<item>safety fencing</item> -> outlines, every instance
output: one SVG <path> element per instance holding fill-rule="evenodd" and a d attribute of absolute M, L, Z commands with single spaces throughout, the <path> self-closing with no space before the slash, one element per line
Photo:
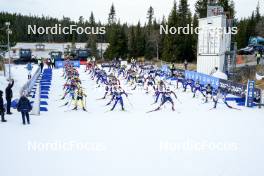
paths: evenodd
<path fill-rule="evenodd" d="M 23 86 L 20 91 L 20 95 L 22 95 L 24 91 L 29 98 L 31 102 L 33 108 L 31 114 L 34 115 L 39 115 L 40 113 L 40 108 L 39 104 L 40 100 L 39 93 L 39 79 L 41 75 L 41 68 L 39 67 L 35 72 L 31 79 L 26 82 Z M 14 107 L 16 106 L 15 104 Z"/>
<path fill-rule="evenodd" d="M 204 86 L 204 85 L 211 84 L 211 86 L 215 89 L 219 89 L 224 90 L 229 94 L 239 97 L 240 98 L 229 98 L 229 100 L 233 100 L 237 102 L 239 105 L 244 106 L 252 107 L 255 105 L 259 104 L 263 104 L 264 101 L 263 92 L 262 90 L 255 87 L 255 82 L 249 80 L 247 85 L 238 83 L 218 78 L 208 75 L 200 73 L 193 71 L 178 69 L 174 69 L 174 75 L 180 74 L 184 79 L 190 79 L 194 81 L 199 81 L 200 84 Z"/>
<path fill-rule="evenodd" d="M 36 82 L 39 77 L 41 73 L 41 68 L 39 67 L 34 74 L 31 79 L 26 82 L 23 86 L 20 91 L 20 95 L 22 95 L 24 91 L 25 93 L 26 91 L 27 95 L 29 95 L 32 89 L 36 83 Z"/>
<path fill-rule="evenodd" d="M 34 115 L 38 115 L 41 113 L 39 112 L 48 111 L 47 107 L 46 106 L 48 105 L 47 101 L 50 90 L 51 83 L 52 79 L 52 70 L 50 69 L 44 69 L 43 73 L 41 73 L 41 68 L 38 68 L 32 77 L 32 79 L 28 80 L 23 86 L 20 91 L 21 96 L 23 92 L 27 92 L 26 93 L 30 100 L 33 108 L 31 114 Z"/>

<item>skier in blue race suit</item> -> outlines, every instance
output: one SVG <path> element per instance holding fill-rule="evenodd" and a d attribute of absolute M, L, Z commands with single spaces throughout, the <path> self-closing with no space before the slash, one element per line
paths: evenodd
<path fill-rule="evenodd" d="M 115 102 L 112 108 L 111 109 L 112 112 L 115 108 L 118 102 L 119 102 L 123 111 L 124 111 L 124 105 L 122 95 L 124 94 L 127 98 L 128 96 L 128 94 L 120 87 L 116 88 L 118 87 L 114 87 L 113 89 L 113 93 L 112 98 L 108 104 L 106 105 L 110 105 L 112 101 L 116 100 L 115 101 Z"/>

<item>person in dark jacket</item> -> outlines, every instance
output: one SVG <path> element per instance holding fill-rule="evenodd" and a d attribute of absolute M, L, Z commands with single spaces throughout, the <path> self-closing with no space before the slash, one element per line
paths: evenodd
<path fill-rule="evenodd" d="M 43 60 L 41 60 L 39 65 L 41 69 L 41 74 L 43 71 L 43 69 L 44 65 Z"/>
<path fill-rule="evenodd" d="M 24 91 L 23 94 L 19 100 L 17 107 L 17 109 L 20 113 L 21 112 L 23 124 L 24 125 L 26 124 L 25 120 L 27 120 L 27 124 L 30 124 L 30 120 L 29 113 L 32 109 L 32 107 L 29 100 L 26 96 L 26 94 Z"/>
<path fill-rule="evenodd" d="M 2 122 L 6 122 L 5 117 L 4 119 L 5 111 L 3 99 L 3 91 L 0 90 L 0 112 L 1 120 Z"/>
<path fill-rule="evenodd" d="M 47 61 L 48 69 L 51 69 L 52 67 L 52 62 L 50 58 L 48 58 Z"/>
<path fill-rule="evenodd" d="M 184 69 L 187 70 L 188 68 L 188 62 L 185 58 L 184 65 Z"/>
<path fill-rule="evenodd" d="M 7 86 L 5 91 L 7 106 L 6 111 L 7 109 L 7 114 L 10 115 L 12 114 L 10 110 L 11 106 L 11 102 L 13 97 L 12 87 L 14 86 L 14 81 L 12 78 L 11 82 L 9 82 L 8 86 Z"/>

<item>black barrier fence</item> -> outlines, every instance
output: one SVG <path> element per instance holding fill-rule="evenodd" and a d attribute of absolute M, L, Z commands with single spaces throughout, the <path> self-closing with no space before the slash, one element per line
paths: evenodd
<path fill-rule="evenodd" d="M 230 94 L 235 95 L 241 97 L 245 97 L 246 95 L 247 86 L 242 84 L 236 83 L 229 81 L 221 79 L 220 78 L 219 84 L 219 88 L 223 90 L 225 90 Z"/>

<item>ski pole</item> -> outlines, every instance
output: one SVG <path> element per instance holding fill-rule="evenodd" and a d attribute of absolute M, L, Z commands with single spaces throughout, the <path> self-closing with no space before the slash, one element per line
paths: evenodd
<path fill-rule="evenodd" d="M 129 98 L 127 97 L 126 97 L 131 107 L 133 107 L 132 103 L 131 103 Z"/>
<path fill-rule="evenodd" d="M 181 104 L 183 103 L 177 98 L 177 101 Z"/>
<path fill-rule="evenodd" d="M 87 110 L 87 97 L 85 97 L 85 107 Z"/>

